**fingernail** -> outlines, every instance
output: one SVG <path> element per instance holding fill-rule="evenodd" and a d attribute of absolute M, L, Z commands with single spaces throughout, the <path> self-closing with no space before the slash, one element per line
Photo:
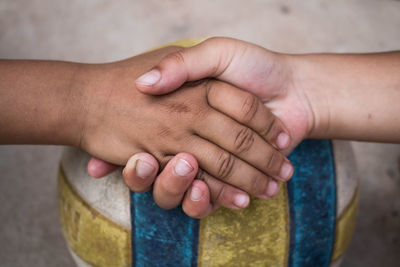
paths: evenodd
<path fill-rule="evenodd" d="M 137 79 L 136 82 L 137 83 L 144 85 L 150 86 L 153 85 L 159 81 L 161 77 L 161 74 L 159 70 L 155 69 L 152 70 L 144 74 Z"/>
<path fill-rule="evenodd" d="M 154 173 L 155 169 L 156 168 L 152 165 L 146 162 L 141 160 L 137 160 L 135 168 L 136 174 L 139 177 L 143 179 L 145 179 L 149 177 L 150 175 Z"/>
<path fill-rule="evenodd" d="M 279 176 L 283 179 L 285 180 L 290 178 L 293 172 L 293 168 L 291 164 L 286 162 L 284 162 L 281 167 L 280 174 Z"/>
<path fill-rule="evenodd" d="M 289 139 L 290 139 L 289 135 L 283 132 L 279 134 L 277 138 L 276 143 L 279 149 L 283 149 L 288 147 L 287 146 L 289 145 Z"/>
<path fill-rule="evenodd" d="M 270 180 L 268 186 L 267 191 L 267 195 L 270 197 L 272 197 L 276 195 L 276 194 L 279 190 L 279 185 L 276 181 L 272 180 Z"/>
<path fill-rule="evenodd" d="M 238 194 L 234 196 L 234 205 L 235 205 L 240 208 L 244 208 L 248 205 L 249 201 L 249 197 L 246 195 L 240 194 Z"/>
<path fill-rule="evenodd" d="M 176 164 L 174 169 L 176 174 L 183 177 L 187 176 L 188 174 L 192 172 L 194 168 L 186 161 L 182 159 L 179 159 Z"/>
<path fill-rule="evenodd" d="M 203 192 L 198 188 L 199 187 L 193 186 L 191 191 L 190 198 L 191 200 L 196 202 L 200 201 L 203 197 Z"/>

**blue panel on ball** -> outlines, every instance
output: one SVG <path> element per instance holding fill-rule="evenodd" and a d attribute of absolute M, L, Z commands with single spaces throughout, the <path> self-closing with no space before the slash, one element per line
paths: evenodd
<path fill-rule="evenodd" d="M 198 233 L 199 225 L 199 220 L 193 219 L 185 215 L 180 207 L 169 211 L 159 208 L 154 201 L 151 193 L 144 193 L 136 194 L 131 191 L 131 210 L 132 232 L 132 265 L 140 267 L 145 266 L 197 266 Z"/>
<path fill-rule="evenodd" d="M 307 140 L 300 144 L 289 157 L 295 168 L 295 173 L 292 179 L 288 184 L 288 192 L 290 208 L 290 239 L 289 266 L 293 267 L 316 266 L 320 267 L 325 266 L 329 267 L 334 240 L 336 209 L 336 185 L 332 147 L 331 142 L 324 140 Z"/>

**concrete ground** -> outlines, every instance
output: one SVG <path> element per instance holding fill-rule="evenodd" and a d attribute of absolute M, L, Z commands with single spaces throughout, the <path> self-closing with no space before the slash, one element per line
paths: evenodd
<path fill-rule="evenodd" d="M 395 50 L 400 49 L 400 1 L 324 1 L 230 0 L 208 1 L 184 0 L 111 1 L 101 0 L 71 1 L 47 0 L 2 0 L 0 4 L 0 58 L 54 59 L 87 62 L 102 62 L 126 58 L 158 45 L 178 39 L 219 35 L 230 36 L 257 43 L 273 50 L 285 52 L 361 52 Z M 56 207 L 56 171 L 61 147 L 47 146 L 0 146 L 0 266 L 74 266 L 61 234 Z M 360 190 L 360 205 L 355 235 L 342 266 L 397 266 L 400 259 L 400 179 L 398 158 L 400 154 L 400 145 L 365 143 L 352 143 L 356 153 L 361 181 Z"/>

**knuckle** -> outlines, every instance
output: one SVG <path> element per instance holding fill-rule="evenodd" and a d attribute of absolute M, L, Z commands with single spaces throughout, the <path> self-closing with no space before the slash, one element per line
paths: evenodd
<path fill-rule="evenodd" d="M 258 106 L 258 99 L 254 96 L 250 94 L 249 94 L 244 98 L 241 110 L 241 114 L 242 120 L 244 123 L 249 123 L 254 117 L 257 112 Z"/>
<path fill-rule="evenodd" d="M 262 136 L 266 138 L 270 136 L 271 130 L 272 130 L 275 123 L 275 118 L 271 113 L 271 115 L 260 132 L 258 133 Z"/>
<path fill-rule="evenodd" d="M 268 182 L 267 184 L 267 179 L 264 178 L 259 175 L 255 175 L 250 178 L 250 184 L 249 193 L 250 193 L 256 196 L 260 196 L 266 193 Z"/>
<path fill-rule="evenodd" d="M 281 166 L 282 160 L 278 152 L 274 151 L 272 151 L 267 157 L 267 165 L 266 165 L 268 172 L 274 175 L 278 174 L 280 166 Z"/>
<path fill-rule="evenodd" d="M 166 58 L 166 59 L 175 61 L 176 62 L 180 64 L 184 64 L 185 62 L 185 57 L 184 52 L 185 54 L 185 50 L 186 49 L 182 48 L 177 51 L 168 55 Z"/>
<path fill-rule="evenodd" d="M 217 174 L 220 179 L 227 180 L 231 175 L 232 174 L 235 162 L 234 157 L 229 153 L 224 151 L 223 153 L 222 151 L 217 161 L 218 171 L 217 169 Z"/>
<path fill-rule="evenodd" d="M 252 146 L 253 146 L 254 142 L 254 135 L 253 131 L 248 128 L 244 127 L 242 127 L 238 132 L 235 139 L 234 144 L 235 151 L 236 151 L 239 153 L 243 153 L 249 151 Z"/>
<path fill-rule="evenodd" d="M 214 204 L 223 204 L 224 202 L 224 192 L 226 188 L 226 185 L 221 185 L 217 190 L 215 195 L 211 197 L 213 205 Z"/>

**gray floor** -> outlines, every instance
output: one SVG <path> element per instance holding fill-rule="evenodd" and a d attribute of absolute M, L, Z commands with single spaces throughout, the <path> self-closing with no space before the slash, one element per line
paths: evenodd
<path fill-rule="evenodd" d="M 274 50 L 285 52 L 362 52 L 400 49 L 400 1 L 258 1 L 224 0 L 216 1 L 176 0 L 119 1 L 91 0 L 82 1 L 20 0 L 2 0 L 0 4 L 0 58 L 40 58 L 90 62 L 101 62 L 126 58 L 157 45 L 178 39 L 219 35 L 231 36 L 260 44 Z M 73 266 L 62 237 L 57 216 L 55 193 L 57 163 L 61 148 L 49 146 L 0 146 L 0 266 Z M 397 266 L 400 259 L 400 185 L 399 163 L 400 145 L 354 143 L 361 181 L 360 190 L 360 206 L 356 232 L 343 266 Z"/>

